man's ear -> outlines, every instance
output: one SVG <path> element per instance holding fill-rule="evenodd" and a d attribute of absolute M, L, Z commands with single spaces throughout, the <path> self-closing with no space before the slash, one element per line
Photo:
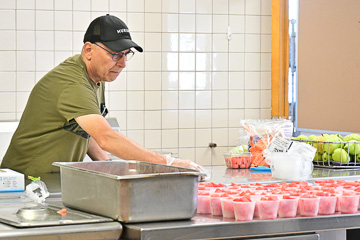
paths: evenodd
<path fill-rule="evenodd" d="M 90 42 L 86 42 L 83 47 L 83 51 L 85 59 L 89 61 L 91 60 L 93 52 L 92 44 Z"/>

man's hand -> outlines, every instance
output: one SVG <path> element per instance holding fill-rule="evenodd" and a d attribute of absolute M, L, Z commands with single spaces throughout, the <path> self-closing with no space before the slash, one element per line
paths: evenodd
<path fill-rule="evenodd" d="M 200 172 L 205 173 L 207 174 L 206 170 L 201 166 L 197 164 L 190 160 L 187 160 L 177 159 L 170 156 L 166 156 L 167 165 L 179 167 L 187 168 L 196 170 Z"/>

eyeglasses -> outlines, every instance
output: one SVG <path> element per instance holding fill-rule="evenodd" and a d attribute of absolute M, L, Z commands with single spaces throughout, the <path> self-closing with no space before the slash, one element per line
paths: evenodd
<path fill-rule="evenodd" d="M 127 61 L 131 59 L 133 57 L 134 53 L 132 50 L 130 50 L 127 52 L 123 52 L 113 53 L 104 48 L 96 43 L 93 43 L 97 46 L 101 48 L 106 51 L 112 55 L 112 59 L 114 62 L 118 62 L 124 55 L 125 57 L 125 61 Z"/>

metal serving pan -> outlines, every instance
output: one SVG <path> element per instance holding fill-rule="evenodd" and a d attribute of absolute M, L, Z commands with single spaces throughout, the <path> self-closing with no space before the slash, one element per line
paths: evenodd
<path fill-rule="evenodd" d="M 137 161 L 129 161 L 120 160 L 116 161 L 82 162 L 56 162 L 52 164 L 60 167 L 61 180 L 62 200 L 65 206 L 112 218 L 119 221 L 128 223 L 135 222 L 164 221 L 169 220 L 188 219 L 193 217 L 196 213 L 197 201 L 197 196 L 199 177 L 202 173 L 189 169 Z"/>

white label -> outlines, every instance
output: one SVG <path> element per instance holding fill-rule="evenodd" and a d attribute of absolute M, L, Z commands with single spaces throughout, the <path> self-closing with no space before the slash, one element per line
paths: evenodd
<path fill-rule="evenodd" d="M 288 149 L 291 143 L 291 140 L 286 138 L 279 137 L 275 137 L 270 143 L 267 148 L 269 152 L 287 152 Z"/>

